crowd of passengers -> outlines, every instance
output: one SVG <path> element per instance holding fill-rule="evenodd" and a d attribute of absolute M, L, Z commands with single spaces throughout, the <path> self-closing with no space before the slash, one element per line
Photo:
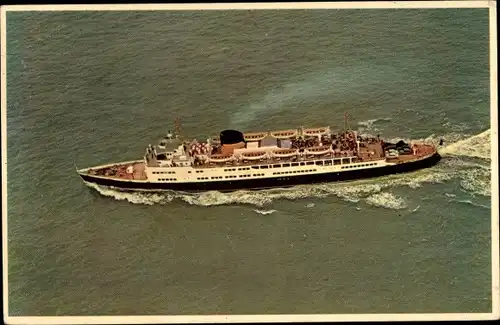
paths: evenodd
<path fill-rule="evenodd" d="M 317 137 L 297 138 L 292 138 L 291 140 L 293 149 L 299 149 L 317 146 L 321 145 L 324 146 L 330 146 L 331 144 L 333 150 L 342 151 L 357 151 L 357 145 L 355 135 L 353 132 L 346 131 L 341 133 L 321 136 L 321 143 Z M 363 141 L 368 141 L 368 139 L 363 139 L 358 136 L 358 140 Z"/>
<path fill-rule="evenodd" d="M 364 147 L 364 143 L 376 143 L 380 138 L 358 136 L 357 140 L 354 132 L 350 131 L 346 131 L 335 134 L 321 136 L 321 143 L 317 136 L 297 137 L 290 138 L 292 149 L 301 149 L 319 146 L 332 146 L 332 148 L 335 152 L 334 157 L 354 156 L 358 154 L 356 140 L 361 142 L 360 147 Z M 211 154 L 213 155 L 222 153 L 222 149 L 220 143 L 212 146 Z M 195 155 L 194 164 L 197 166 L 204 165 L 204 163 Z M 286 160 L 293 161 L 297 159 L 296 157 L 292 157 Z"/>

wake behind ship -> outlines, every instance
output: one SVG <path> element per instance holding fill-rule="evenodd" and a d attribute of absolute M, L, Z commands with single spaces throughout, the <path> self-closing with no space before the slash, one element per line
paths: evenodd
<path fill-rule="evenodd" d="M 127 191 L 159 191 L 168 190 L 192 192 L 207 191 L 233 191 L 243 189 L 261 189 L 289 187 L 294 185 L 327 182 L 346 181 L 414 171 L 435 165 L 441 158 L 435 146 L 417 142 L 406 143 L 401 141 L 395 144 L 385 142 L 378 137 L 360 137 L 356 131 L 346 130 L 339 132 L 332 132 L 329 127 L 304 128 L 265 132 L 244 133 L 234 130 L 226 130 L 221 132 L 219 137 L 212 137 L 200 142 L 196 140 L 184 141 L 170 132 L 157 146 L 148 146 L 143 159 L 76 170 L 85 182 L 108 186 Z"/>

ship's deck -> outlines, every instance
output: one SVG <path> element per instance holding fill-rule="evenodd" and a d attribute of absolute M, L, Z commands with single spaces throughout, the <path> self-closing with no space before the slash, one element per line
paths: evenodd
<path fill-rule="evenodd" d="M 367 161 L 378 160 L 385 157 L 385 155 L 384 151 L 380 142 L 375 142 L 371 143 L 364 143 L 365 147 L 360 147 L 359 157 L 364 161 Z"/>
<path fill-rule="evenodd" d="M 118 164 L 98 169 L 89 169 L 87 174 L 93 175 L 119 179 L 140 180 L 148 180 L 145 172 L 146 166 L 144 162 L 136 162 L 131 164 Z M 133 174 L 127 173 L 127 167 L 133 166 L 134 170 Z"/>
<path fill-rule="evenodd" d="M 413 154 L 407 155 L 400 155 L 396 158 L 387 160 L 390 162 L 402 163 L 414 160 L 417 160 L 436 152 L 436 148 L 430 145 L 424 144 L 418 144 L 420 145 L 416 145 L 416 153 L 414 156 Z"/>
<path fill-rule="evenodd" d="M 146 167 L 145 162 L 141 162 L 117 164 L 101 168 L 93 169 L 89 169 L 87 174 L 105 177 L 113 179 L 144 180 L 148 180 L 145 171 Z M 312 157 L 304 157 L 298 160 L 296 158 L 266 159 L 263 161 L 257 161 L 237 162 L 225 164 L 192 166 L 197 169 L 205 169 L 207 168 L 236 166 L 240 167 L 245 166 L 249 166 L 261 164 L 271 164 L 292 162 L 299 161 L 309 161 L 325 159 L 340 158 L 347 158 L 345 157 L 328 154 L 328 155 Z M 360 147 L 359 160 L 364 162 L 385 159 L 385 154 L 380 142 L 374 142 L 372 143 L 367 143 L 362 147 Z M 402 163 L 420 159 L 433 153 L 436 151 L 434 147 L 429 145 L 422 144 L 417 146 L 417 150 L 416 155 L 411 154 L 403 155 L 390 159 L 387 161 L 398 163 Z M 127 173 L 127 167 L 134 166 L 134 173 Z"/>

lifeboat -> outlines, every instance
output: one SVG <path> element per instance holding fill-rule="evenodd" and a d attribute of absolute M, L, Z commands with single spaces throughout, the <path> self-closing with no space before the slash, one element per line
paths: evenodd
<path fill-rule="evenodd" d="M 233 155 L 212 155 L 208 157 L 208 162 L 217 163 L 222 163 L 232 161 L 236 159 Z"/>
<path fill-rule="evenodd" d="M 293 149 L 285 149 L 283 150 L 276 150 L 272 151 L 272 155 L 273 157 L 284 158 L 295 156 L 297 155 L 298 151 L 299 150 Z"/>
<path fill-rule="evenodd" d="M 272 137 L 283 140 L 288 139 L 297 135 L 297 130 L 283 130 L 279 131 L 275 131 L 270 133 Z"/>
<path fill-rule="evenodd" d="M 320 146 L 318 147 L 313 147 L 305 149 L 305 153 L 307 154 L 316 155 L 322 155 L 330 153 L 334 152 L 333 151 L 330 146 Z"/>
<path fill-rule="evenodd" d="M 242 159 L 251 160 L 256 160 L 263 159 L 267 157 L 267 152 L 263 151 L 259 151 L 257 152 L 241 153 L 241 157 Z"/>
<path fill-rule="evenodd" d="M 195 142 L 197 143 L 192 143 L 189 149 L 189 152 L 191 156 L 196 155 L 205 155 L 212 151 L 212 146 L 207 143 L 199 143 Z"/>
<path fill-rule="evenodd" d="M 320 128 L 314 128 L 304 129 L 303 131 L 304 135 L 308 135 L 313 136 L 321 135 L 325 134 L 329 132 L 329 127 L 322 127 Z"/>
<path fill-rule="evenodd" d="M 267 132 L 260 132 L 256 133 L 245 133 L 244 136 L 245 141 L 260 141 L 264 139 L 268 134 Z"/>

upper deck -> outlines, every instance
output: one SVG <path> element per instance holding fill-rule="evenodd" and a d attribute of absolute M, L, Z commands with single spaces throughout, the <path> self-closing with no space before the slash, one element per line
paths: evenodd
<path fill-rule="evenodd" d="M 101 177 L 140 181 L 148 181 L 148 174 L 147 169 L 155 170 L 164 167 L 168 170 L 174 168 L 179 171 L 196 170 L 205 170 L 214 168 L 256 166 L 283 166 L 298 165 L 303 162 L 307 165 L 316 162 L 321 165 L 328 164 L 333 166 L 378 161 L 386 161 L 390 163 L 402 163 L 420 159 L 436 151 L 434 146 L 422 144 L 415 144 L 411 146 L 402 142 L 395 144 L 389 144 L 377 137 L 359 137 L 355 131 L 347 131 L 336 133 L 331 133 L 328 128 L 316 128 L 267 132 L 246 133 L 242 135 L 241 142 L 228 144 L 212 138 L 205 142 L 191 141 L 182 141 L 176 138 L 166 143 L 162 140 L 164 152 L 157 152 L 155 147 L 150 145 L 146 151 L 143 161 L 139 161 L 95 167 L 86 171 L 89 175 L 93 175 Z M 169 181 L 169 176 L 165 175 L 163 181 Z M 394 154 L 387 155 L 390 150 L 397 152 Z M 167 173 L 157 171 L 153 173 Z"/>
<path fill-rule="evenodd" d="M 144 161 L 136 161 L 132 162 L 119 163 L 110 165 L 99 166 L 87 169 L 86 172 L 89 175 L 97 176 L 101 177 L 121 179 L 126 180 L 147 180 L 146 165 Z M 133 169 L 129 169 L 131 165 Z"/>
<path fill-rule="evenodd" d="M 206 168 L 233 165 L 252 165 L 266 163 L 302 161 L 320 158 L 341 158 L 350 157 L 359 160 L 370 160 L 384 157 L 380 142 L 375 139 L 363 139 L 357 136 L 357 132 L 349 131 L 330 133 L 330 128 L 319 128 L 305 129 L 249 133 L 241 134 L 241 140 L 230 143 L 224 142 L 221 134 L 221 141 L 213 137 L 204 142 L 192 141 L 185 141 L 171 160 L 172 166 L 184 166 L 187 161 L 195 168 Z M 149 166 L 156 167 L 170 164 L 164 153 L 146 159 L 152 162 Z"/>

